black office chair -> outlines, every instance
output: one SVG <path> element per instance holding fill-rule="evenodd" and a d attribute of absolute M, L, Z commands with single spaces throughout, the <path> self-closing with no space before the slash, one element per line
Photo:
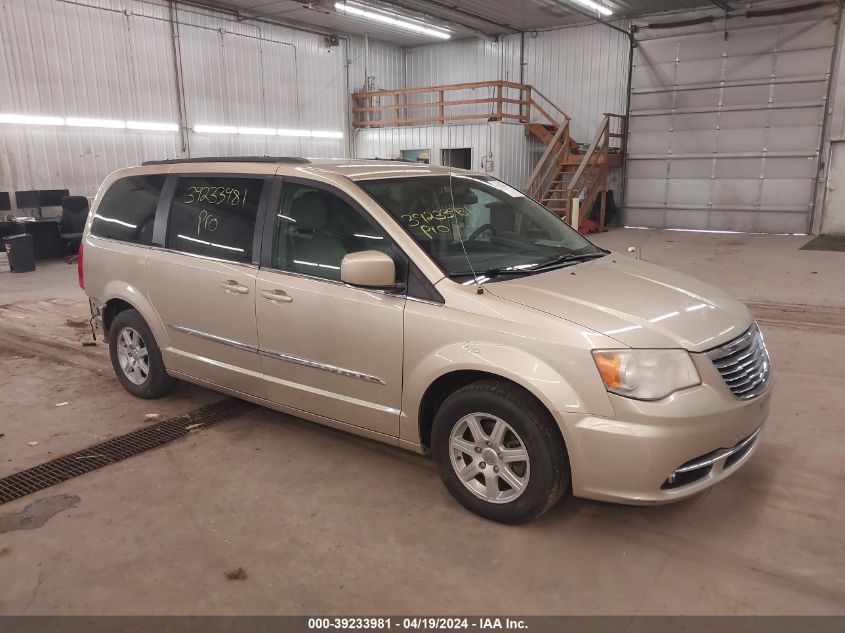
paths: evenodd
<path fill-rule="evenodd" d="M 60 224 L 60 239 L 65 242 L 66 248 L 72 254 L 65 259 L 69 265 L 78 259 L 78 250 L 82 237 L 89 210 L 87 197 L 81 196 L 64 196 L 62 200 L 62 212 Z"/>

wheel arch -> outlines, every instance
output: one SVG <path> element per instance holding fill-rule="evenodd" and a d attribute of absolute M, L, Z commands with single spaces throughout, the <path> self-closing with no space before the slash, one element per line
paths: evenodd
<path fill-rule="evenodd" d="M 169 338 L 162 322 L 157 312 L 147 297 L 131 286 L 116 283 L 111 287 L 107 287 L 103 294 L 108 298 L 101 304 L 101 310 L 103 321 L 103 328 L 107 337 L 111 325 L 115 317 L 123 311 L 131 309 L 137 311 L 147 324 L 161 349 L 164 350 L 169 343 Z"/>
<path fill-rule="evenodd" d="M 133 305 L 124 299 L 120 298 L 113 298 L 105 303 L 102 312 L 103 324 L 103 328 L 107 336 L 115 317 L 121 312 L 132 309 L 137 309 Z"/>
<path fill-rule="evenodd" d="M 568 451 L 565 439 L 552 411 L 547 403 L 529 388 L 512 379 L 493 372 L 475 369 L 459 369 L 442 374 L 428 386 L 421 399 L 418 414 L 418 425 L 420 442 L 429 451 L 431 447 L 431 434 L 434 418 L 438 409 L 451 394 L 467 385 L 484 380 L 496 380 L 519 390 L 531 399 L 548 414 L 559 439 L 565 451 Z"/>

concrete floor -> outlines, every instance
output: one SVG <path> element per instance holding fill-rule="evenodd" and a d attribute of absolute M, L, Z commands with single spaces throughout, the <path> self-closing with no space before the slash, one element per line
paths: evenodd
<path fill-rule="evenodd" d="M 845 614 L 845 369 L 845 309 L 845 254 L 797 250 L 808 238 L 618 230 L 596 237 L 597 243 L 619 250 L 638 243 L 644 259 L 691 273 L 751 301 L 763 324 L 776 372 L 771 418 L 757 454 L 740 472 L 696 498 L 668 507 L 624 507 L 567 498 L 539 521 L 519 528 L 492 524 L 467 513 L 447 495 L 428 459 L 261 409 L 149 452 L 0 507 L 0 614 L 318 614 L 322 613 L 563 614 Z M 0 476 L 141 426 L 147 412 L 175 415 L 219 398 L 216 394 L 186 385 L 162 401 L 144 402 L 127 395 L 112 376 L 105 349 L 81 347 L 86 304 L 75 283 L 75 268 L 56 262 L 27 275 L 0 275 Z M 246 579 L 228 580 L 226 571 L 243 567 Z"/>

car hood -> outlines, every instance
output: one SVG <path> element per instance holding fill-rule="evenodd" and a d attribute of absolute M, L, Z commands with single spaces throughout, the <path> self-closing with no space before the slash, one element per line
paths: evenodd
<path fill-rule="evenodd" d="M 521 304 L 567 320 L 605 335 L 631 347 L 644 348 L 682 347 L 695 353 L 708 350 L 742 334 L 754 322 L 747 308 L 724 292 L 691 277 L 619 254 L 613 253 L 607 256 L 543 273 L 485 284 L 485 289 L 495 296 Z"/>

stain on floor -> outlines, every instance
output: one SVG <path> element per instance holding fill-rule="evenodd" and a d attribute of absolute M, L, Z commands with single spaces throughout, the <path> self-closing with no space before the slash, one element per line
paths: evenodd
<path fill-rule="evenodd" d="M 0 515 L 0 534 L 25 529 L 36 529 L 41 527 L 52 517 L 61 512 L 77 506 L 81 500 L 79 496 L 62 494 L 42 498 L 35 501 L 26 506 L 20 513 L 8 513 Z"/>

